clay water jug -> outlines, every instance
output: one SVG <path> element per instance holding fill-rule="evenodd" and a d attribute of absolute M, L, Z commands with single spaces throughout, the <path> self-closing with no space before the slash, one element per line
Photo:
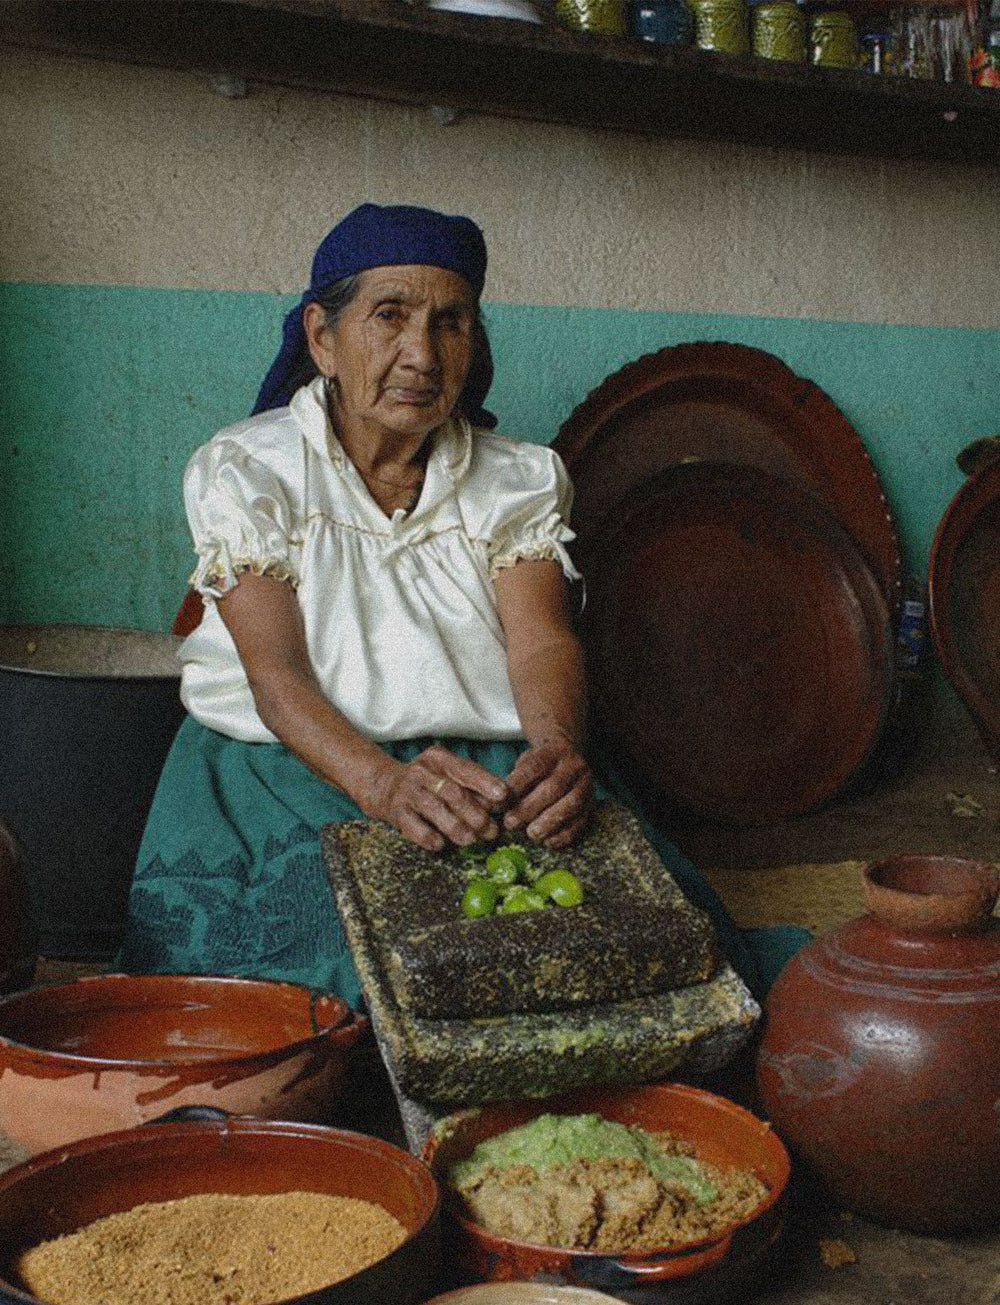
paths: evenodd
<path fill-rule="evenodd" d="M 29 985 L 33 979 L 37 960 L 35 931 L 29 916 L 27 900 L 19 869 L 19 853 L 13 837 L 5 826 L 0 822 L 0 995 Z"/>
<path fill-rule="evenodd" d="M 864 872 L 867 913 L 809 944 L 790 961 L 769 993 L 756 1076 L 762 1103 L 778 1135 L 825 1180 L 844 1206 L 885 1225 L 920 1232 L 959 1232 L 991 1227 L 1000 1219 L 1000 921 L 991 915 L 998 896 L 998 873 L 993 865 L 946 856 L 904 855 L 873 864 Z"/>

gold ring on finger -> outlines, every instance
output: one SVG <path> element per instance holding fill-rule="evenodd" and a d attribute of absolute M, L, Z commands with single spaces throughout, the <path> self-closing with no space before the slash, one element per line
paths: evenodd
<path fill-rule="evenodd" d="M 442 777 L 437 782 L 432 789 L 433 795 L 438 795 L 446 783 L 447 781 L 446 777 Z"/>

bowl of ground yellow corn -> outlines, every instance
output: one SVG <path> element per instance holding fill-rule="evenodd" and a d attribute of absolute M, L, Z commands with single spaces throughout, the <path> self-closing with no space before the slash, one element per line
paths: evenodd
<path fill-rule="evenodd" d="M 0 1176 L 0 1301 L 5 1305 L 162 1305 L 296 1305 L 356 1305 L 375 1300 L 414 1305 L 433 1296 L 440 1268 L 439 1188 L 421 1160 L 379 1138 L 319 1125 L 224 1116 L 173 1120 L 88 1138 L 37 1156 Z"/>

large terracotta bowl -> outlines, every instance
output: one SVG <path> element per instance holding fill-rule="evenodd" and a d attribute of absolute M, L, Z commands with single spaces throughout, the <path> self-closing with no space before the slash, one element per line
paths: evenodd
<path fill-rule="evenodd" d="M 458 1282 L 539 1280 L 600 1290 L 643 1305 L 686 1305 L 723 1299 L 736 1290 L 745 1290 L 781 1230 L 790 1163 L 786 1148 L 766 1123 L 736 1104 L 707 1091 L 677 1084 L 658 1084 L 641 1087 L 591 1089 L 541 1101 L 502 1103 L 452 1115 L 436 1124 L 423 1153 L 445 1192 L 446 1257 Z M 768 1194 L 750 1216 L 710 1238 L 672 1249 L 616 1255 L 556 1248 L 494 1236 L 465 1217 L 447 1193 L 447 1173 L 453 1163 L 467 1157 L 478 1143 L 544 1113 L 597 1113 L 609 1119 L 653 1131 L 670 1131 L 694 1144 L 697 1158 L 725 1169 L 751 1169 L 768 1188 Z"/>
<path fill-rule="evenodd" d="M 387 1257 L 350 1278 L 298 1299 L 311 1305 L 369 1305 L 375 1301 L 414 1305 L 434 1293 L 440 1264 L 438 1187 L 423 1163 L 381 1139 L 316 1125 L 234 1118 L 228 1120 L 163 1123 L 86 1139 L 34 1158 L 0 1176 L 0 1301 L 5 1305 L 28 1305 L 36 1300 L 18 1284 L 15 1263 L 22 1251 L 45 1240 L 77 1230 L 99 1218 L 148 1202 L 172 1200 L 200 1193 L 225 1192 L 239 1195 L 307 1191 L 351 1197 L 377 1203 L 394 1215 L 409 1232 L 406 1241 Z"/>
<path fill-rule="evenodd" d="M 235 1114 L 329 1123 L 346 1069 L 349 1051 L 367 1025 L 339 998 L 314 994 L 306 987 L 270 981 L 219 977 L 103 975 L 29 990 L 0 999 L 0 1130 L 30 1153 L 144 1123 L 182 1105 L 209 1105 Z"/>

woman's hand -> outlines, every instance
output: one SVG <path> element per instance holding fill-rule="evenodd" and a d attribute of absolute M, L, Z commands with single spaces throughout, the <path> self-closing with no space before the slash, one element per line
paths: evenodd
<path fill-rule="evenodd" d="M 508 830 L 524 829 L 530 839 L 555 850 L 567 847 L 579 837 L 588 824 L 594 795 L 593 782 L 588 762 L 567 740 L 543 744 L 525 751 L 519 758 L 507 780 L 510 795 L 510 805 L 503 822 Z"/>
<path fill-rule="evenodd" d="M 441 851 L 447 842 L 464 847 L 479 839 L 490 840 L 498 837 L 499 827 L 493 814 L 510 802 L 508 785 L 474 762 L 457 756 L 440 745 L 433 745 L 409 763 L 391 762 L 375 785 L 372 801 L 366 805 L 367 814 L 383 819 L 411 841 L 428 850 Z"/>

